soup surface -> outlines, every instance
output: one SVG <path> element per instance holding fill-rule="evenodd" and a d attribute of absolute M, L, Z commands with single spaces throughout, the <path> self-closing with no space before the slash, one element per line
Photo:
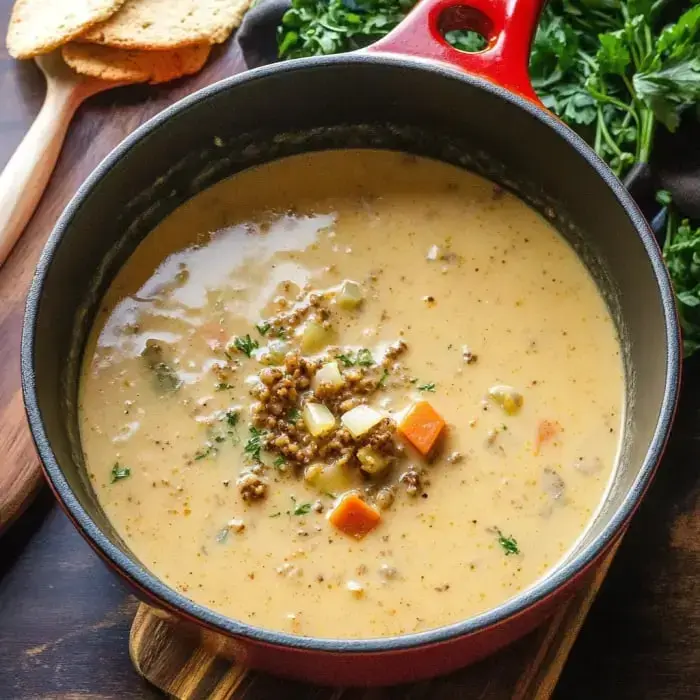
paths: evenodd
<path fill-rule="evenodd" d="M 408 633 L 459 621 L 503 602 L 545 575 L 574 545 L 600 504 L 615 464 L 624 407 L 622 361 L 613 322 L 587 271 L 567 243 L 537 213 L 484 179 L 442 163 L 383 151 L 335 151 L 293 157 L 243 172 L 186 202 L 145 239 L 110 287 L 88 344 L 81 387 L 81 430 L 87 472 L 102 506 L 133 554 L 166 583 L 203 605 L 255 625 L 315 637 L 370 638 Z"/>

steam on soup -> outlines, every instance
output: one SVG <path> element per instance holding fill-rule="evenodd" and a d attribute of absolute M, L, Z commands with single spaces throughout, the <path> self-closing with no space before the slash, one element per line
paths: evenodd
<path fill-rule="evenodd" d="M 438 162 L 381 151 L 334 151 L 293 157 L 243 172 L 187 201 L 146 238 L 116 278 L 105 299 L 87 348 L 81 390 L 81 431 L 88 474 L 102 507 L 133 554 L 167 584 L 197 602 L 247 623 L 309 636 L 360 638 L 403 634 L 455 622 L 502 603 L 546 574 L 579 539 L 603 497 L 616 459 L 623 407 L 623 371 L 615 328 L 595 285 L 573 250 L 542 218 L 516 198 L 475 175 Z"/>

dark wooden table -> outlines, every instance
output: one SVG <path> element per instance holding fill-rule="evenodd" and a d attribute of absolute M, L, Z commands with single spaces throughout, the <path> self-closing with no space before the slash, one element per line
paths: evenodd
<path fill-rule="evenodd" d="M 681 404 L 669 448 L 658 475 L 636 517 L 565 669 L 556 696 L 557 700 L 605 698 L 643 700 L 700 698 L 700 446 L 700 362 L 687 365 Z M 33 698 L 62 699 L 96 698 L 120 700 L 160 697 L 135 674 L 128 657 L 127 640 L 136 602 L 107 571 L 45 492 L 0 542 L 0 700 Z M 112 141 L 192 88 L 193 83 L 154 88 L 127 88 L 100 95 L 82 107 L 70 133 L 48 195 L 58 200 L 70 195 L 83 175 L 71 172 L 77 151 L 90 151 L 82 160 L 83 167 L 102 158 L 111 141 L 93 149 L 92 139 L 109 130 Z M 39 108 L 43 94 L 43 80 L 32 63 L 15 63 L 0 52 L 0 165 L 4 164 Z M 193 84 L 202 84 L 234 68 L 238 58 L 230 52 L 219 55 L 217 65 Z M 49 227 L 56 213 L 43 206 L 31 226 Z M 31 262 L 41 244 L 23 244 L 14 255 Z M 11 0 L 0 0 L 0 31 L 4 34 Z M 410 694 L 412 699 L 430 696 L 419 687 Z M 115 120 L 114 106 L 119 106 L 119 120 Z"/>

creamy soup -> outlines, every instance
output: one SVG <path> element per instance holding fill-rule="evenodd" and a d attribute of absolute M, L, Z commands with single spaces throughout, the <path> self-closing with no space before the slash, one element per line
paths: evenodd
<path fill-rule="evenodd" d="M 255 625 L 313 637 L 369 638 L 414 632 L 462 620 L 500 604 L 547 574 L 582 535 L 604 496 L 616 460 L 624 406 L 623 370 L 618 338 L 606 305 L 578 256 L 544 219 L 513 196 L 480 177 L 442 163 L 390 152 L 356 150 L 301 155 L 251 169 L 205 191 L 180 207 L 144 240 L 111 285 L 88 343 L 81 386 L 80 423 L 87 473 L 103 509 L 133 554 L 160 579 L 196 602 Z"/>

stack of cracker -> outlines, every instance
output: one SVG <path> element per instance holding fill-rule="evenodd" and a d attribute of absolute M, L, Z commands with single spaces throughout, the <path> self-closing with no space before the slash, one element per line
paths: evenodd
<path fill-rule="evenodd" d="M 9 24 L 7 44 L 10 55 L 16 58 L 31 58 L 60 48 L 65 62 L 78 73 L 108 81 L 123 83 L 160 83 L 199 71 L 207 61 L 212 45 L 223 42 L 240 24 L 251 0 L 16 0 Z"/>

